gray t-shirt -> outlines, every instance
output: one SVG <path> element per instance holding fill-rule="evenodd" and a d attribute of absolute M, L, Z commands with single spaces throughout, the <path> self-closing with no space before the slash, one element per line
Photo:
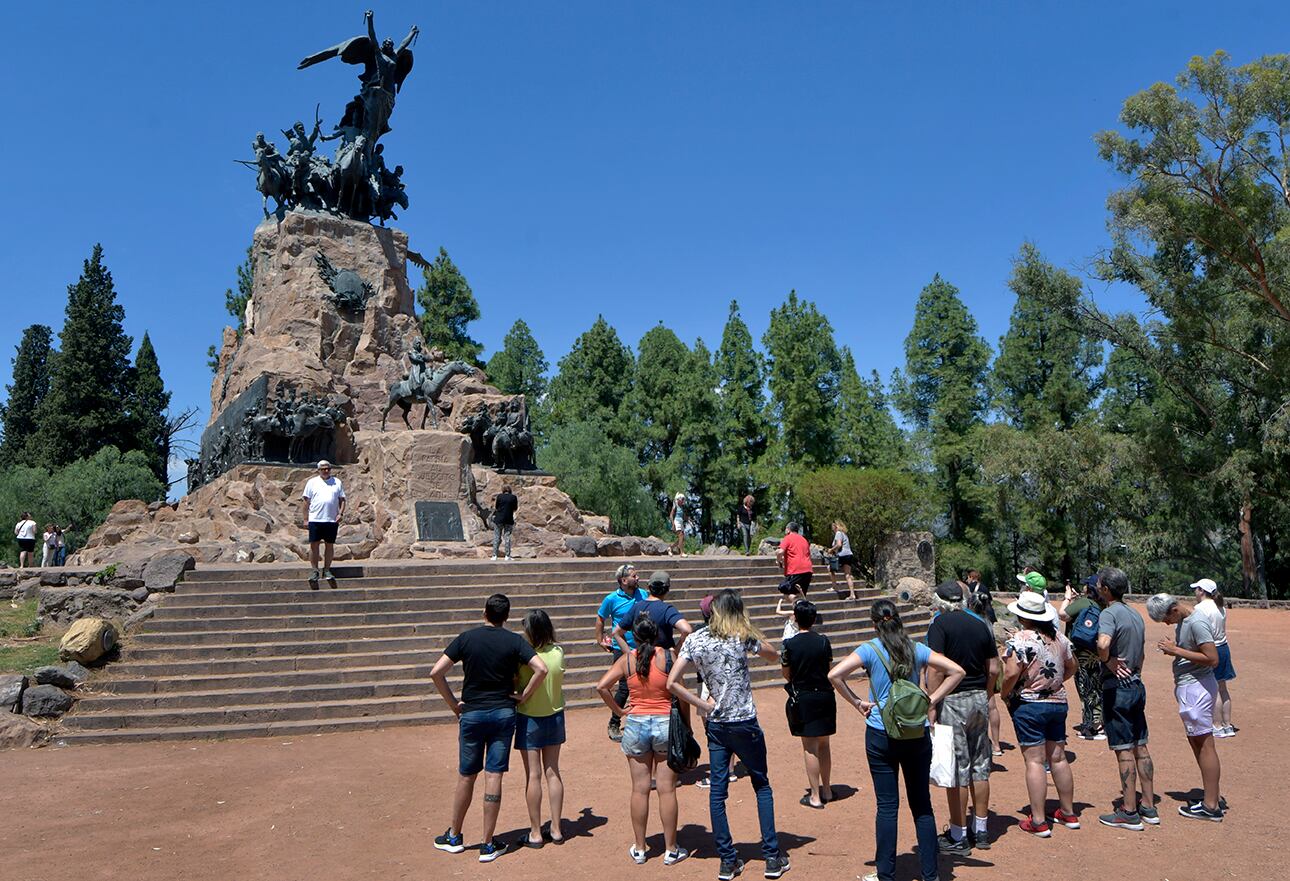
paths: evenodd
<path fill-rule="evenodd" d="M 1203 643 L 1215 643 L 1215 638 L 1210 620 L 1204 612 L 1198 610 L 1177 624 L 1175 641 L 1179 648 L 1197 652 Z M 1176 656 L 1173 660 L 1173 675 L 1177 685 L 1193 683 L 1214 675 L 1213 667 Z"/>
<path fill-rule="evenodd" d="M 1140 674 L 1144 657 L 1145 623 L 1140 614 L 1123 603 L 1117 601 L 1106 607 L 1100 614 L 1098 628 L 1099 636 L 1107 635 L 1111 637 L 1109 656 L 1113 658 L 1122 658 L 1133 673 Z M 1102 667 L 1104 685 L 1114 683 L 1117 678 L 1110 668 L 1104 663 Z"/>

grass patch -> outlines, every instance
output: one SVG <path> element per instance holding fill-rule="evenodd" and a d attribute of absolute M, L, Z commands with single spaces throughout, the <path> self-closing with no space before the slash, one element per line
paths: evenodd
<path fill-rule="evenodd" d="M 32 599 L 19 603 L 4 604 L 0 601 L 0 638 L 30 637 L 35 635 L 39 630 L 37 622 L 37 599 Z"/>
<path fill-rule="evenodd" d="M 37 599 L 16 603 L 0 603 L 0 673 L 16 673 L 29 674 L 36 668 L 58 663 L 58 637 L 35 638 L 39 632 L 37 621 Z"/>
<path fill-rule="evenodd" d="M 0 673 L 12 673 L 29 674 L 39 667 L 57 664 L 59 660 L 58 653 L 58 645 L 54 642 L 31 642 L 17 645 L 0 645 Z"/>

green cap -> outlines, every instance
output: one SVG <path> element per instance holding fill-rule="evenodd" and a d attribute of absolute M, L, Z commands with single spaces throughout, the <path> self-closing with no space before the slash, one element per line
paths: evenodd
<path fill-rule="evenodd" d="M 1041 593 L 1046 593 L 1047 587 L 1047 580 L 1043 575 L 1036 571 L 1016 575 L 1017 580 L 1026 585 L 1025 589 Z"/>

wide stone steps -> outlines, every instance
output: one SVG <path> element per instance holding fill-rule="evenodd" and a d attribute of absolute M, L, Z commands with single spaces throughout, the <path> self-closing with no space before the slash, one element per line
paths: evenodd
<path fill-rule="evenodd" d="M 75 709 L 63 719 L 60 744 L 294 735 L 451 721 L 428 675 L 433 664 L 456 633 L 481 622 L 484 599 L 496 591 L 513 597 L 510 627 L 517 630 L 528 609 L 544 608 L 552 617 L 566 653 L 565 694 L 569 708 L 601 706 L 594 688 L 611 658 L 593 643 L 595 607 L 612 586 L 612 572 L 622 560 L 588 557 L 574 560 L 405 562 L 336 566 L 336 588 L 325 582 L 311 590 L 302 566 L 251 566 L 191 571 L 143 630 L 127 639 L 122 658 L 91 679 Z M 697 604 L 704 595 L 729 587 L 742 590 L 755 622 L 777 642 L 784 619 L 773 612 L 780 577 L 772 559 L 733 557 L 634 559 L 642 573 L 667 568 L 674 586 L 669 598 L 695 624 L 701 622 Z M 831 637 L 838 657 L 873 634 L 867 608 L 879 592 L 861 587 L 859 602 L 841 599 L 819 570 L 811 597 L 821 610 L 821 631 Z M 753 683 L 768 687 L 782 682 L 777 666 L 752 660 Z M 925 631 L 927 613 L 901 608 L 912 632 Z M 460 667 L 448 676 L 459 693 Z"/>

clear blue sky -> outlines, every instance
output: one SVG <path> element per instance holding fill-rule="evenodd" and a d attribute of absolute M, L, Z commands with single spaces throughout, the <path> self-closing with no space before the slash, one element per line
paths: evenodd
<path fill-rule="evenodd" d="M 1114 124 L 1123 98 L 1182 69 L 1190 56 L 1226 48 L 1238 63 L 1289 48 L 1290 6 L 1284 3 L 1051 3 L 517 2 L 383 3 L 375 7 L 378 31 L 399 41 L 413 22 L 421 26 L 414 71 L 397 103 L 385 155 L 406 167 L 411 206 L 399 223 L 423 254 L 445 246 L 471 282 L 484 316 L 471 330 L 492 352 L 516 316 L 529 322 L 553 366 L 600 311 L 630 345 L 660 319 L 686 339 L 718 345 L 729 299 L 737 298 L 757 338 L 791 287 L 820 305 L 863 370 L 899 367 L 916 295 L 937 271 L 958 287 L 992 346 L 1007 328 L 1009 262 L 1027 238 L 1057 264 L 1079 272 L 1106 242 L 1104 199 L 1117 180 L 1096 156 L 1091 135 Z M 0 381 L 6 382 L 21 328 L 38 321 L 61 327 L 66 291 L 95 241 L 102 242 L 134 338 L 149 330 L 176 406 L 209 406 L 206 349 L 228 321 L 222 301 L 261 212 L 251 173 L 231 160 L 249 157 L 251 137 L 312 118 L 316 102 L 329 126 L 355 90 L 355 70 L 335 61 L 298 73 L 299 58 L 362 31 L 363 3 L 73 3 L 15 6 L 6 14 L 5 80 L 10 126 L 3 143 L 4 320 L 0 328 Z"/>

